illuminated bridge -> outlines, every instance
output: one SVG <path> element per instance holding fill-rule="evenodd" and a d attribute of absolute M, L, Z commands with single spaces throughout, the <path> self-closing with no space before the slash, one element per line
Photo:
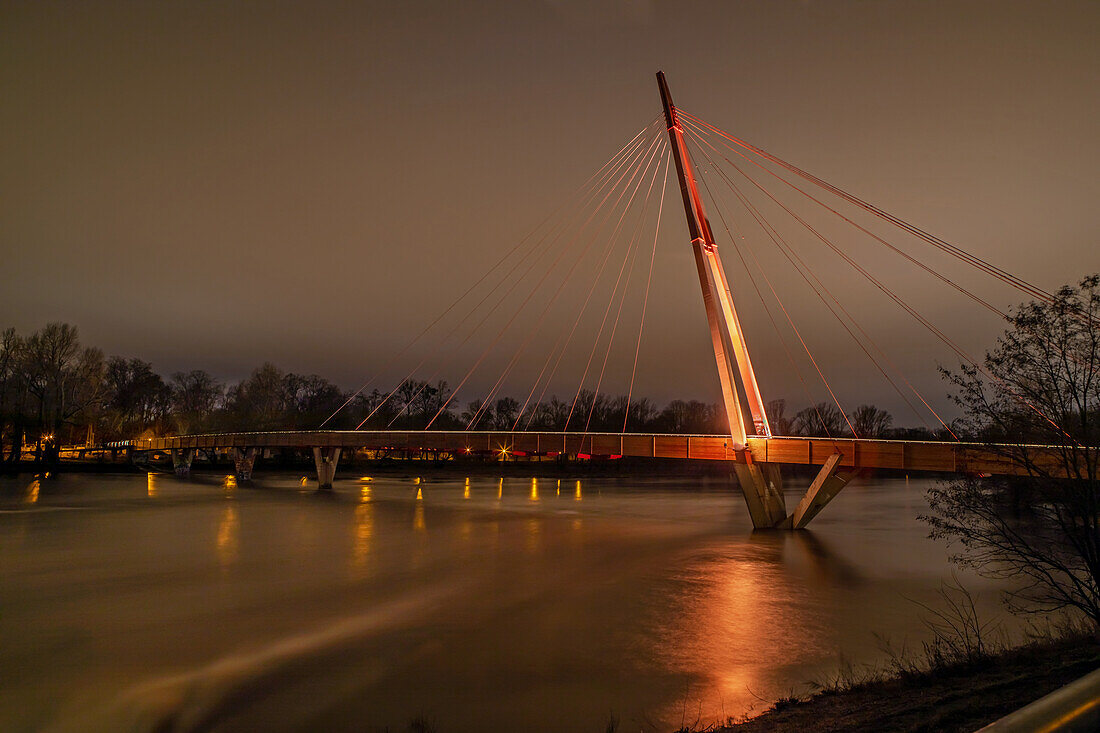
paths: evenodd
<path fill-rule="evenodd" d="M 833 316 L 853 342 L 852 353 L 862 353 L 933 434 L 955 437 L 949 426 L 875 341 L 840 297 L 849 287 L 831 288 L 764 211 L 778 212 L 798 224 L 801 237 L 820 246 L 828 261 L 851 271 L 939 340 L 968 367 L 984 374 L 986 368 L 836 238 L 832 230 L 795 213 L 783 197 L 772 194 L 756 178 L 779 180 L 787 197 L 810 201 L 834 226 L 855 228 L 857 235 L 1007 322 L 1007 313 L 879 233 L 889 226 L 933 249 L 936 262 L 960 262 L 1034 300 L 1050 303 L 1055 296 L 833 185 L 674 106 L 663 73 L 657 75 L 663 113 L 640 132 L 581 188 L 576 213 L 547 228 L 542 237 L 522 240 L 394 358 L 399 357 L 468 296 L 479 302 L 439 340 L 462 340 L 451 351 L 457 355 L 495 312 L 507 322 L 483 339 L 489 342 L 421 431 L 374 430 L 235 433 L 168 437 L 112 444 L 112 449 L 171 452 L 178 472 L 186 474 L 196 451 L 229 452 L 241 479 L 249 479 L 256 459 L 268 448 L 312 451 L 321 487 L 331 487 L 342 451 L 350 449 L 530 457 L 635 457 L 729 461 L 737 476 L 755 528 L 803 528 L 862 469 L 1010 475 L 1020 470 L 989 447 L 963 443 L 864 439 L 846 414 L 810 346 L 814 330 L 799 329 L 766 269 L 740 232 L 753 225 L 795 271 L 797 287 L 818 297 L 820 314 Z M 678 180 L 729 432 L 722 435 L 635 434 L 627 429 L 661 221 L 670 170 Z M 819 380 L 846 426 L 829 428 L 818 410 L 827 438 L 780 437 L 774 434 L 704 202 L 704 193 L 718 213 L 746 277 L 758 297 L 804 389 Z M 615 243 L 629 242 L 562 432 L 541 431 L 533 420 L 601 280 Z M 596 432 L 591 421 L 611 353 L 633 272 L 649 262 L 631 368 L 621 432 Z M 545 323 L 565 324 L 546 354 L 537 378 L 508 431 L 481 430 L 487 408 Z M 521 341 L 482 403 L 472 403 L 465 431 L 431 428 L 514 324 Z M 595 273 L 574 319 L 546 318 L 568 279 L 578 273 Z M 780 465 L 820 466 L 798 506 L 791 511 L 785 505 Z M 724 213 L 708 180 L 697 177 L 688 142 L 714 184 L 729 188 L 742 219 Z M 359 423 L 361 429 L 403 386 L 411 393 L 422 362 Z M 1032 458 L 1040 464 L 1058 465 L 1057 448 L 1037 446 Z M 543 285 L 552 291 L 540 313 L 526 311 Z M 590 249 L 609 222 L 614 222 L 605 249 Z M 648 213 L 657 212 L 653 236 L 639 236 Z M 436 375 L 403 399 L 406 411 Z M 504 273 L 491 289 L 486 278 L 498 268 Z M 641 208 L 634 225 L 625 225 L 632 207 Z M 803 354 L 808 368 L 803 375 L 793 356 Z M 562 257 L 583 242 L 583 248 L 573 261 Z M 607 343 L 601 365 L 596 355 L 599 344 Z M 571 238 L 563 236 L 573 221 L 579 227 Z M 653 191 L 660 191 L 659 204 L 649 205 Z M 855 215 L 868 217 L 873 223 L 861 226 Z M 853 215 L 841 213 L 839 206 L 855 207 Z M 505 302 L 514 291 L 523 303 Z M 370 386 L 368 381 L 344 406 Z M 569 239 L 561 248 L 549 242 Z"/>
<path fill-rule="evenodd" d="M 228 452 L 233 458 L 239 480 L 250 480 L 255 461 L 267 449 L 302 449 L 313 451 L 320 487 L 331 488 L 342 451 L 362 449 L 399 454 L 497 455 L 530 458 L 569 456 L 611 459 L 629 457 L 730 461 L 738 474 L 755 527 L 802 528 L 862 469 L 890 469 L 902 471 L 983 474 L 1019 474 L 1018 465 L 988 451 L 982 445 L 946 442 L 803 438 L 791 437 L 748 437 L 744 448 L 735 448 L 729 436 L 479 431 L 285 431 L 178 436 L 113 443 L 108 447 L 170 453 L 179 474 L 186 474 L 197 451 Z M 787 514 L 778 468 L 780 464 L 822 466 L 796 510 Z"/>

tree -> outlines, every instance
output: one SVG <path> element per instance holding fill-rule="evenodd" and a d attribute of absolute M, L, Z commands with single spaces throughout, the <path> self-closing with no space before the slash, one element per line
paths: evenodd
<path fill-rule="evenodd" d="M 792 421 L 792 434 L 807 436 L 838 437 L 851 434 L 843 413 L 833 403 L 823 402 L 800 410 L 794 417 Z"/>
<path fill-rule="evenodd" d="M 722 433 L 730 430 L 725 423 L 725 414 L 717 404 L 709 404 L 694 400 L 689 401 L 675 400 L 667 405 L 655 419 L 655 424 L 662 432 L 688 434 Z"/>
<path fill-rule="evenodd" d="M 162 423 L 171 409 L 171 391 L 160 376 L 154 372 L 150 363 L 136 358 L 128 360 L 113 356 L 106 364 L 107 409 L 108 423 L 112 437 L 129 437 L 141 434 L 151 426 L 158 433 L 165 427 Z"/>
<path fill-rule="evenodd" d="M 872 405 L 861 405 L 851 413 L 850 420 L 856 434 L 861 438 L 880 438 L 885 436 L 891 428 L 893 418 L 889 412 L 878 408 Z"/>
<path fill-rule="evenodd" d="M 768 418 L 770 428 L 773 435 L 786 436 L 792 434 L 792 420 L 786 416 L 786 400 L 782 399 L 768 401 L 765 406 L 765 411 Z"/>
<path fill-rule="evenodd" d="M 960 424 L 969 438 L 985 442 L 985 448 L 1013 466 L 1021 476 L 1002 478 L 965 478 L 940 484 L 928 492 L 930 513 L 923 517 L 931 526 L 931 537 L 944 539 L 960 547 L 952 559 L 990 576 L 1012 578 L 1018 586 L 1007 599 L 1013 609 L 1031 611 L 1077 609 L 1100 625 L 1100 485 L 1097 474 L 1100 438 L 1100 275 L 1085 278 L 1078 287 L 1065 287 L 1048 303 L 1034 302 L 1021 307 L 980 368 L 966 364 L 957 372 L 943 371 L 955 390 L 954 399 L 966 414 Z"/>
<path fill-rule="evenodd" d="M 189 372 L 177 372 L 171 376 L 171 409 L 176 429 L 181 433 L 186 433 L 211 429 L 215 412 L 224 401 L 224 387 L 204 370 L 193 370 Z"/>
<path fill-rule="evenodd" d="M 270 430 L 282 427 L 290 401 L 284 373 L 271 363 L 266 363 L 253 371 L 249 378 L 230 389 L 227 398 L 227 408 L 236 427 L 258 430 Z"/>
<path fill-rule="evenodd" d="M 77 329 L 69 324 L 50 323 L 26 339 L 17 367 L 22 388 L 35 400 L 37 409 L 29 421 L 38 429 L 38 460 L 43 458 L 52 463 L 58 461 L 58 450 L 62 442 L 73 442 L 72 429 L 82 422 L 86 426 L 89 419 L 103 403 L 105 369 L 102 352 L 94 348 L 81 348 Z"/>
<path fill-rule="evenodd" d="M 425 427 L 443 408 L 451 393 L 448 383 L 444 380 L 439 380 L 433 385 L 424 382 L 423 387 L 413 401 L 412 411 L 417 415 L 417 427 Z M 445 412 L 441 414 L 441 418 L 446 418 L 449 414 Z M 436 423 L 442 427 L 444 423 Z"/>
<path fill-rule="evenodd" d="M 10 424 L 9 441 L 12 447 L 8 460 L 17 461 L 22 443 L 22 424 L 27 393 L 22 382 L 19 366 L 23 357 L 24 341 L 18 336 L 13 328 L 9 328 L 0 333 L 0 462 L 4 461 L 5 429 Z"/>
<path fill-rule="evenodd" d="M 630 401 L 628 416 L 626 422 L 627 430 L 634 432 L 645 432 L 649 427 L 651 422 L 657 414 L 656 408 L 648 398 L 642 398 Z"/>
<path fill-rule="evenodd" d="M 496 430 L 511 430 L 516 420 L 520 404 L 514 399 L 510 397 L 504 397 L 496 400 L 494 407 L 494 418 L 493 425 Z"/>
<path fill-rule="evenodd" d="M 525 419 L 520 420 L 520 429 L 527 429 L 529 423 L 530 429 L 539 430 L 549 430 L 560 431 L 564 429 L 571 405 L 558 399 L 555 395 L 547 402 L 538 402 L 534 407 L 528 406 Z"/>
<path fill-rule="evenodd" d="M 304 376 L 289 372 L 284 378 L 284 388 L 287 398 L 285 427 L 314 428 L 341 406 L 346 401 L 346 396 L 335 384 L 317 375 Z"/>
<path fill-rule="evenodd" d="M 387 396 L 375 387 L 369 394 L 361 393 L 354 398 L 348 408 L 335 418 L 337 424 L 341 424 L 348 412 L 352 417 L 347 420 L 346 427 L 353 428 L 361 424 L 364 429 L 376 429 L 383 428 L 393 419 L 395 412 L 392 401 L 383 401 Z"/>
<path fill-rule="evenodd" d="M 486 406 L 482 399 L 475 399 L 467 404 L 466 409 L 460 414 L 459 419 L 464 425 L 468 425 L 473 429 L 485 429 L 493 423 L 493 414 L 491 406 Z"/>

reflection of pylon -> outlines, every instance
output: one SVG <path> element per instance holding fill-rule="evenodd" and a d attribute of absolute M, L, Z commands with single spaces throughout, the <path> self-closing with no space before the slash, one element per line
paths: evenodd
<path fill-rule="evenodd" d="M 675 154 L 676 166 L 701 286 L 733 447 L 738 450 L 745 449 L 747 433 L 738 395 L 739 385 L 746 397 L 756 435 L 771 436 L 763 404 L 725 274 L 697 187 L 680 124 L 663 73 L 658 71 L 657 77 L 671 143 Z"/>

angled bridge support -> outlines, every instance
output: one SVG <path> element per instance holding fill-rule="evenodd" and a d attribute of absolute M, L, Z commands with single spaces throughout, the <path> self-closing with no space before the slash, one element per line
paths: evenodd
<path fill-rule="evenodd" d="M 834 453 L 828 457 L 792 514 L 787 514 L 778 464 L 752 462 L 750 457 L 743 463 L 737 463 L 734 467 L 755 529 L 803 529 L 847 484 L 855 474 L 855 470 L 840 473 L 836 470 L 842 457 L 841 453 Z"/>
<path fill-rule="evenodd" d="M 828 458 L 790 518 L 792 529 L 802 529 L 843 489 L 854 475 L 854 471 L 837 474 L 836 469 L 841 457 L 841 453 L 835 453 Z"/>

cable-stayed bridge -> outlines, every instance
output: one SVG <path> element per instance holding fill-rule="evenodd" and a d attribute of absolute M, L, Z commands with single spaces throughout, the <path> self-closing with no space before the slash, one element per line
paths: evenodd
<path fill-rule="evenodd" d="M 626 144 L 534 232 L 518 242 L 390 361 L 396 363 L 428 344 L 436 344 L 389 393 L 366 392 L 376 380 L 368 381 L 314 431 L 271 431 L 179 436 L 129 441 L 112 447 L 172 452 L 179 473 L 187 472 L 196 450 L 230 450 L 241 478 L 246 480 L 264 449 L 312 449 L 321 487 L 331 487 L 341 452 L 348 449 L 535 457 L 641 457 L 730 461 L 736 473 L 756 528 L 803 528 L 863 468 L 1010 475 L 1020 469 L 984 446 L 959 442 L 949 423 L 890 356 L 855 309 L 842 301 L 845 288 L 829 287 L 802 245 L 806 240 L 820 246 L 832 265 L 844 268 L 911 319 L 965 365 L 993 377 L 959 342 L 832 232 L 837 226 L 890 254 L 912 270 L 1006 322 L 1007 312 L 912 247 L 927 247 L 939 262 L 952 262 L 1036 301 L 1052 303 L 1054 295 L 675 106 L 663 73 L 657 75 L 663 112 Z M 670 177 L 678 182 L 721 391 L 725 432 L 714 436 L 632 432 L 630 423 L 643 337 Z M 835 320 L 851 345 L 939 441 L 887 440 L 864 436 L 843 405 L 806 328 L 799 327 L 780 285 L 790 278 L 816 298 L 818 314 Z M 757 298 L 812 409 L 808 418 L 819 426 L 822 437 L 789 437 L 765 403 L 708 212 L 714 210 L 750 288 L 744 295 Z M 630 375 L 619 428 L 611 432 L 593 422 L 599 395 L 617 368 L 608 369 L 618 334 L 634 335 L 619 376 Z M 547 403 L 547 395 L 587 316 L 600 316 L 590 347 L 579 349 L 583 372 L 572 401 Z M 787 509 L 780 472 L 781 464 L 821 466 L 797 507 Z M 525 369 L 538 376 L 506 415 L 508 424 L 485 430 L 494 402 Z M 500 363 L 487 394 L 455 419 L 451 403 L 494 358 Z M 770 276 L 760 251 L 749 246 L 749 230 L 794 271 L 794 278 Z M 441 352 L 469 364 L 453 390 L 433 389 L 448 360 Z M 333 430 L 331 425 L 370 395 L 365 416 L 353 430 Z M 424 416 L 424 430 L 397 430 L 392 426 L 415 408 Z M 628 328 L 623 311 L 630 293 L 637 293 L 638 326 Z M 831 222 L 827 226 L 794 208 L 792 197 Z M 776 223 L 776 214 L 799 232 L 794 238 Z M 588 308 L 609 291 L 603 311 Z M 1039 410 L 1021 396 L 1021 409 Z M 910 243 L 900 246 L 884 228 Z M 611 254 L 623 249 L 617 269 Z M 811 390 L 828 398 L 815 404 Z"/>

